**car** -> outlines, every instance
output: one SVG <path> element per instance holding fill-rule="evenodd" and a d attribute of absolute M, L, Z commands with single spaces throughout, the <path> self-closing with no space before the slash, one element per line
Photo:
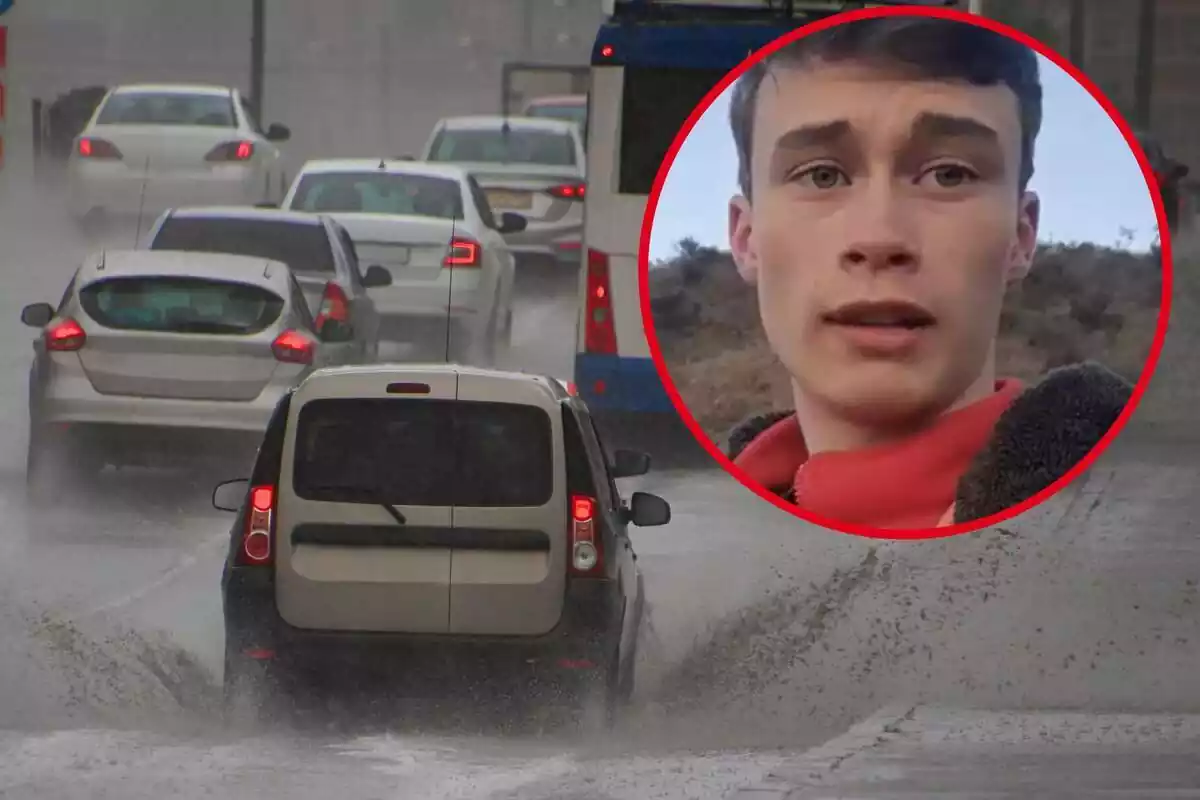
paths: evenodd
<path fill-rule="evenodd" d="M 481 185 L 494 211 L 522 213 L 529 221 L 525 230 L 504 236 L 511 250 L 521 256 L 568 266 L 579 266 L 585 194 L 585 158 L 582 133 L 577 124 L 556 119 L 494 116 L 470 116 L 445 118 L 437 123 L 423 151 L 423 161 L 458 163 L 467 168 Z"/>
<path fill-rule="evenodd" d="M 560 380 L 537 375 L 446 364 L 380 365 L 318 369 L 278 403 L 248 479 L 228 480 L 213 489 L 213 506 L 236 513 L 221 581 L 225 627 L 225 708 L 231 724 L 255 724 L 285 712 L 322 675 L 350 686 L 380 671 L 397 690 L 422 694 L 427 683 L 439 694 L 450 677 L 499 692 L 513 686 L 517 694 L 589 727 L 610 724 L 630 700 L 644 601 L 644 585 L 627 527 L 668 524 L 671 506 L 655 495 L 635 491 L 625 503 L 615 481 L 647 472 L 650 457 L 633 451 L 606 452 L 583 402 Z"/>
<path fill-rule="evenodd" d="M 308 162 L 301 168 L 281 205 L 284 210 L 326 214 L 348 231 L 361 260 L 383 266 L 392 275 L 392 284 L 369 291 L 383 320 L 383 338 L 432 345 L 445 359 L 487 365 L 494 363 L 497 349 L 509 346 L 512 332 L 514 291 L 514 259 L 503 237 L 523 229 L 527 220 L 511 211 L 495 218 L 479 184 L 463 167 L 395 160 L 330 159 Z"/>
<path fill-rule="evenodd" d="M 287 184 L 279 145 L 291 138 L 290 129 L 277 123 L 263 131 L 252 108 L 236 88 L 199 84 L 138 84 L 116 86 L 108 91 L 74 142 L 68 161 L 69 207 L 74 220 L 85 225 L 104 218 L 151 220 L 166 208 L 182 204 L 215 203 L 250 204 L 280 200 Z"/>
<path fill-rule="evenodd" d="M 345 228 L 327 216 L 262 208 L 227 206 L 169 208 L 154 222 L 143 244 L 149 250 L 222 253 L 272 259 L 286 264 L 294 274 L 328 347 L 338 349 L 340 363 L 372 362 L 378 359 L 380 318 L 368 290 L 391 284 L 391 276 L 385 268 L 374 264 L 363 272 L 351 237 Z"/>
<path fill-rule="evenodd" d="M 20 316 L 25 324 L 39 329 L 29 374 L 29 440 L 27 456 L 27 487 L 33 501 L 60 499 L 63 484 L 87 485 L 105 465 L 146 465 L 250 462 L 278 400 L 314 368 L 337 364 L 338 347 L 325 347 L 295 279 L 284 264 L 263 258 L 192 253 L 109 250 L 92 254 L 77 268 L 57 306 L 44 302 L 27 305 Z"/>

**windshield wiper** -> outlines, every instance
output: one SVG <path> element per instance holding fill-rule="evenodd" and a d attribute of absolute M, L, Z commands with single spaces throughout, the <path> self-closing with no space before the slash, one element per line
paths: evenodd
<path fill-rule="evenodd" d="M 406 517 L 393 505 L 389 503 L 380 501 L 376 501 L 378 505 L 387 511 L 396 521 L 399 525 L 406 525 L 407 523 Z"/>
<path fill-rule="evenodd" d="M 407 520 L 404 514 L 397 509 L 394 505 L 381 499 L 379 493 L 360 490 L 356 491 L 346 486 L 328 485 L 316 485 L 309 488 L 321 492 L 342 492 L 347 494 L 356 495 L 363 501 L 376 504 L 388 512 L 399 525 L 407 525 Z"/>

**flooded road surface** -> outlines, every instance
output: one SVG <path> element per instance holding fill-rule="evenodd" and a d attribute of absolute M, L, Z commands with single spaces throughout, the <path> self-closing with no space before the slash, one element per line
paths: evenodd
<path fill-rule="evenodd" d="M 218 581 L 230 518 L 208 507 L 208 490 L 219 475 L 193 481 L 162 473 L 106 476 L 88 496 L 65 493 L 58 507 L 35 512 L 25 506 L 22 490 L 26 429 L 26 375 L 33 332 L 18 322 L 22 304 L 58 298 L 85 245 L 53 213 L 30 205 L 0 220 L 0 369 L 9 375 L 0 394 L 0 583 L 0 796 L 17 798 L 268 797 L 311 798 L 715 798 L 801 763 L 801 753 L 834 738 L 882 707 L 899 702 L 942 709 L 1075 710 L 1102 726 L 1105 714 L 1200 713 L 1197 499 L 1200 465 L 1194 445 L 1174 440 L 1121 442 L 1081 484 L 1021 520 L 970 536 L 922 543 L 873 542 L 814 529 L 765 504 L 718 471 L 669 470 L 626 482 L 668 498 L 676 514 L 670 526 L 635 532 L 651 613 L 641 648 L 635 709 L 615 733 L 599 741 L 562 736 L 501 736 L 387 705 L 341 715 L 329 729 L 235 738 L 216 721 L 222 639 Z M 574 330 L 574 276 L 542 272 L 524 278 L 510 365 L 569 377 Z M 1164 781 L 1191 768 L 1166 756 L 1195 741 L 1187 726 L 1159 725 L 1162 735 L 1146 747 L 1163 754 Z M 888 764 L 959 752 L 937 737 Z M 945 773 L 920 767 L 908 786 L 926 797 Z M 963 744 L 985 759 L 990 744 Z"/>

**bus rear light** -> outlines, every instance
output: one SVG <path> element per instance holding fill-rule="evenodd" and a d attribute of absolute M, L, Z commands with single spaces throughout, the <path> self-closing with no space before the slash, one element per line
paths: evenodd
<path fill-rule="evenodd" d="M 608 254 L 590 248 L 587 253 L 587 265 L 585 321 L 585 348 L 587 352 L 601 354 L 617 354 L 616 332 L 612 314 L 612 305 L 610 293 L 610 262 Z"/>

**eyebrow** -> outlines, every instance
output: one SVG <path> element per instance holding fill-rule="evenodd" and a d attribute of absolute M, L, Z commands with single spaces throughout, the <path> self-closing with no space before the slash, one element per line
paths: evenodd
<path fill-rule="evenodd" d="M 917 140 L 962 138 L 973 139 L 998 144 L 1000 139 L 998 132 L 993 128 L 973 118 L 934 112 L 923 112 L 917 116 L 910 129 L 910 139 Z M 853 128 L 848 120 L 837 120 L 829 122 L 797 127 L 780 135 L 775 143 L 775 150 L 793 150 L 829 146 L 850 137 Z"/>

